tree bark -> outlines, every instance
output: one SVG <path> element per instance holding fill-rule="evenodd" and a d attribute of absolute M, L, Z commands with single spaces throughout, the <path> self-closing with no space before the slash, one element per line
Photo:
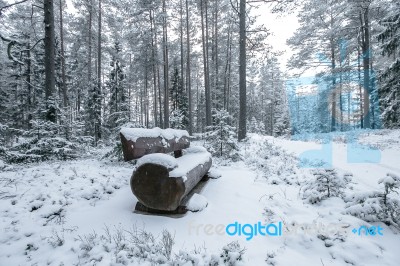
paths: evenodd
<path fill-rule="evenodd" d="M 169 126 L 169 92 L 169 76 L 168 55 L 168 40 L 167 27 L 167 23 L 166 14 L 167 16 L 166 7 L 166 0 L 163 0 L 163 4 L 162 8 L 163 12 L 163 48 L 164 54 L 163 52 L 164 66 L 164 128 L 168 128 Z"/>
<path fill-rule="evenodd" d="M 65 107 L 69 106 L 68 105 L 67 86 L 66 81 L 65 60 L 64 39 L 63 24 L 63 10 L 62 5 L 63 1 L 61 0 L 59 0 L 59 4 L 60 22 L 60 35 L 61 55 L 61 60 L 62 80 L 62 84 L 63 102 L 63 106 Z"/>
<path fill-rule="evenodd" d="M 188 0 L 186 0 L 186 27 L 187 47 L 187 56 L 186 77 L 186 81 L 187 85 L 186 86 L 188 94 L 189 114 L 189 126 L 188 130 L 190 135 L 192 135 L 193 131 L 193 111 L 192 100 L 191 79 L 191 68 L 190 64 L 191 64 L 190 33 L 189 14 L 189 9 Z"/>
<path fill-rule="evenodd" d="M 46 119 L 47 120 L 52 122 L 56 122 L 56 110 L 54 104 L 49 102 L 49 100 L 54 101 L 55 83 L 55 36 L 54 13 L 54 9 L 53 0 L 44 0 L 44 13 L 45 35 L 45 39 L 44 41 L 45 49 L 45 97 L 47 106 Z"/>
<path fill-rule="evenodd" d="M 92 0 L 90 0 L 89 3 L 89 14 L 88 29 L 89 33 L 88 40 L 88 82 L 87 80 L 88 87 L 89 87 L 93 86 L 92 81 L 92 12 L 93 14 Z M 78 102 L 78 112 L 80 109 L 80 99 Z"/>
<path fill-rule="evenodd" d="M 363 118 L 364 122 L 364 128 L 371 128 L 370 121 L 370 102 L 369 98 L 370 92 L 370 36 L 369 13 L 369 7 L 366 7 L 362 15 L 362 19 L 363 37 L 363 42 L 362 46 L 363 58 L 364 80 L 364 114 Z"/>
<path fill-rule="evenodd" d="M 247 128 L 246 129 L 247 111 L 247 106 L 246 77 L 246 0 L 240 0 L 240 15 L 239 36 L 240 40 L 239 55 L 239 92 L 240 102 L 239 123 L 238 140 L 240 141 L 246 138 Z"/>
<path fill-rule="evenodd" d="M 99 12 L 98 33 L 98 45 L 97 66 L 97 76 L 97 84 L 98 82 L 97 91 L 97 97 L 100 97 L 102 89 L 101 88 L 102 84 L 101 79 L 101 64 L 102 46 L 101 42 L 102 30 L 102 13 L 101 0 L 99 0 Z M 96 111 L 95 132 L 95 141 L 97 145 L 97 141 L 101 138 L 101 108 L 100 106 L 96 106 Z M 101 104 L 101 101 L 99 98 L 100 102 Z"/>
<path fill-rule="evenodd" d="M 209 78 L 208 55 L 208 40 L 207 17 L 207 0 L 201 0 L 201 20 L 202 34 L 203 56 L 204 75 L 205 95 L 206 101 L 205 105 L 206 113 L 206 126 L 211 126 L 212 121 L 211 120 L 211 100 L 210 85 Z M 205 15 L 204 13 L 205 10 Z"/>

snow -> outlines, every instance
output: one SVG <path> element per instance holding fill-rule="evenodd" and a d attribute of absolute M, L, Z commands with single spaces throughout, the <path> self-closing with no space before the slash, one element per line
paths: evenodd
<path fill-rule="evenodd" d="M 196 193 L 194 193 L 187 205 L 187 209 L 193 212 L 196 212 L 204 210 L 207 207 L 208 203 L 207 199 L 203 196 Z"/>
<path fill-rule="evenodd" d="M 400 175 L 399 145 L 386 145 L 387 135 L 399 136 L 400 131 L 387 133 L 378 131 L 369 133 L 365 140 L 362 136 L 359 143 L 380 144 L 381 161 L 377 163 L 347 163 L 347 144 L 343 142 L 332 142 L 332 168 L 336 169 L 338 176 L 352 176 L 352 184 L 343 191 L 350 199 L 335 197 L 324 199 L 318 204 L 310 204 L 302 199 L 301 188 L 312 176 L 310 169 L 299 168 L 299 157 L 303 152 L 323 147 L 318 141 L 298 141 L 254 135 L 240 147 L 244 160 L 229 165 L 217 167 L 221 174 L 219 179 L 210 179 L 198 196 L 194 196 L 192 204 L 199 205 L 206 198 L 209 205 L 200 212 L 190 212 L 180 218 L 164 215 L 144 215 L 133 211 L 137 202 L 129 186 L 129 180 L 134 170 L 133 164 L 111 162 L 95 158 L 17 165 L 7 171 L 0 171 L 0 265 L 145 265 L 168 264 L 162 253 L 164 249 L 159 242 L 163 235 L 163 229 L 167 229 L 174 237 L 171 259 L 181 262 L 175 265 L 192 265 L 191 260 L 199 265 L 208 265 L 228 255 L 227 261 L 241 257 L 240 249 L 246 248 L 243 258 L 244 265 L 357 265 L 398 265 L 400 240 L 398 230 L 381 222 L 366 222 L 349 214 L 349 210 L 358 211 L 359 205 L 348 209 L 347 201 L 365 198 L 383 188 L 378 180 Z M 218 225 L 225 226 L 232 223 L 273 223 L 282 221 L 284 231 L 281 237 L 262 236 L 258 235 L 247 241 L 244 236 L 230 236 L 218 233 Z M 384 236 L 357 236 L 350 231 L 361 226 L 379 226 L 383 228 Z M 207 152 L 186 154 L 182 157 L 199 156 L 207 157 Z M 377 201 L 370 201 L 370 208 L 379 208 Z M 146 233 L 151 233 L 155 238 L 154 242 Z"/>
<path fill-rule="evenodd" d="M 186 176 L 186 174 L 198 165 L 203 165 L 210 160 L 211 156 L 211 154 L 201 147 L 194 147 L 183 150 L 183 156 L 176 159 L 177 162 L 179 167 L 178 167 L 169 173 L 170 178 L 171 177 L 177 177 Z M 185 151 L 189 149 L 189 152 Z"/>
<path fill-rule="evenodd" d="M 1 169 L 5 168 L 5 164 L 1 159 L 0 161 L 0 169 Z"/>
<path fill-rule="evenodd" d="M 194 146 L 187 149 L 183 150 L 183 157 L 175 158 L 168 154 L 158 153 L 146 155 L 139 159 L 138 160 L 136 166 L 139 167 L 144 164 L 149 163 L 157 164 L 166 167 L 170 171 L 169 176 L 175 178 L 179 177 L 183 177 L 184 181 L 188 180 L 187 179 L 186 174 L 198 165 L 203 165 L 210 160 L 211 156 L 204 147 L 198 147 Z"/>
<path fill-rule="evenodd" d="M 400 180 L 399 176 L 395 175 L 397 174 L 391 173 L 387 173 L 386 177 L 379 179 L 378 183 L 381 183 L 391 185 L 400 184 Z"/>
<path fill-rule="evenodd" d="M 189 137 L 189 133 L 185 130 L 170 129 L 161 129 L 157 127 L 151 129 L 139 128 L 122 128 L 120 132 L 124 135 L 127 140 L 130 140 L 135 142 L 138 138 L 144 137 L 155 138 L 160 137 L 164 138 L 168 140 L 174 139 L 179 139 L 185 136 L 185 137 Z"/>
<path fill-rule="evenodd" d="M 178 162 L 175 158 L 170 155 L 161 153 L 156 153 L 152 154 L 146 155 L 141 158 L 137 160 L 137 167 L 139 167 L 144 164 L 149 163 L 160 165 L 165 167 L 170 171 L 176 169 L 178 166 Z"/>
<path fill-rule="evenodd" d="M 209 177 L 213 179 L 217 179 L 221 177 L 222 176 L 222 172 L 218 169 L 214 167 L 213 167 L 209 170 L 208 175 Z"/>
<path fill-rule="evenodd" d="M 192 146 L 188 148 L 183 150 L 183 154 L 196 153 L 204 153 L 208 152 L 207 149 L 201 146 Z"/>

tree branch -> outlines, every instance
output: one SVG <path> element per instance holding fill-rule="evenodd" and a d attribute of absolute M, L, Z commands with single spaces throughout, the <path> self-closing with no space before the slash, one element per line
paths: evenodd
<path fill-rule="evenodd" d="M 2 7 L 0 7 L 0 15 L 1 17 L 2 13 L 4 10 L 16 5 L 29 1 L 27 0 L 20 0 L 22 1 L 18 1 L 14 3 L 7 5 L 6 5 Z"/>

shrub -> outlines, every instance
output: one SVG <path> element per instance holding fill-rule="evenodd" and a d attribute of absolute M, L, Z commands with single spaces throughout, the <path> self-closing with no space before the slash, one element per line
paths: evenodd
<path fill-rule="evenodd" d="M 376 222 L 380 221 L 385 223 L 388 225 L 392 225 L 400 229 L 400 201 L 399 197 L 400 183 L 400 177 L 392 173 L 388 173 L 384 178 L 379 179 L 378 184 L 381 184 L 381 190 L 355 194 L 347 198 L 348 204 L 347 203 L 346 213 L 350 214 L 368 222 Z"/>
<path fill-rule="evenodd" d="M 309 203 L 314 204 L 331 197 L 344 197 L 344 190 L 351 181 L 349 175 L 344 175 L 343 177 L 339 177 L 335 169 L 316 169 L 312 171 L 314 178 L 306 182 L 302 189 L 303 195 L 303 199 L 307 200 Z"/>

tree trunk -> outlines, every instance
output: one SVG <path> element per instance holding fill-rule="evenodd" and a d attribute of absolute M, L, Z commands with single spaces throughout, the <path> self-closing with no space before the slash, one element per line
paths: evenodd
<path fill-rule="evenodd" d="M 207 18 L 207 0 L 201 0 L 201 19 L 202 35 L 203 55 L 204 77 L 205 88 L 206 108 L 206 124 L 207 126 L 211 126 L 212 121 L 211 120 L 211 96 L 210 89 L 208 59 L 208 39 Z M 204 9 L 205 11 L 205 16 L 204 13 Z"/>
<path fill-rule="evenodd" d="M 240 40 L 239 55 L 239 92 L 240 102 L 239 123 L 238 140 L 240 141 L 246 138 L 247 128 L 246 129 L 247 111 L 247 107 L 246 100 L 247 102 L 246 87 L 246 0 L 240 0 L 240 15 L 239 36 Z"/>
<path fill-rule="evenodd" d="M 183 17 L 183 0 L 180 0 L 180 62 L 181 80 L 181 84 L 182 91 L 187 91 L 185 90 L 184 75 L 184 52 L 183 33 L 183 24 L 184 26 Z"/>
<path fill-rule="evenodd" d="M 151 33 L 152 53 L 152 61 L 153 81 L 153 92 L 154 96 L 153 113 L 154 122 L 155 126 L 159 126 L 158 121 L 157 108 L 158 110 L 157 101 L 157 75 L 156 66 L 157 68 L 156 61 L 156 40 L 154 40 L 154 29 L 153 25 L 154 21 L 152 14 L 152 12 L 150 9 L 149 13 L 150 19 Z"/>
<path fill-rule="evenodd" d="M 363 57 L 364 81 L 364 118 L 363 116 L 364 122 L 364 128 L 370 128 L 370 106 L 369 102 L 370 88 L 370 36 L 369 13 L 369 7 L 366 7 L 362 16 L 362 25 L 364 34 L 363 35 L 363 43 L 362 47 Z"/>
<path fill-rule="evenodd" d="M 101 64 L 102 46 L 101 42 L 102 20 L 102 13 L 101 0 L 99 0 L 99 12 L 98 33 L 98 46 L 97 65 L 98 69 L 97 70 L 97 76 L 98 74 L 97 81 L 98 84 L 97 89 L 97 97 L 100 97 L 101 93 L 101 83 L 102 85 L 101 78 Z M 101 138 L 101 106 L 96 106 L 96 111 L 95 132 L 95 141 L 97 145 L 97 141 Z M 100 100 L 100 104 L 101 102 L 100 98 L 96 100 Z"/>
<path fill-rule="evenodd" d="M 188 0 L 186 0 L 186 25 L 187 49 L 187 53 L 186 80 L 186 86 L 188 95 L 189 113 L 189 126 L 188 130 L 190 135 L 192 135 L 193 131 L 193 111 L 192 100 L 191 79 L 191 65 L 190 67 L 191 62 L 191 58 L 190 39 L 190 34 L 189 13 L 189 9 Z"/>
<path fill-rule="evenodd" d="M 88 80 L 87 82 L 89 89 L 92 85 L 93 87 L 92 80 L 92 15 L 93 9 L 92 4 L 92 0 L 90 0 L 89 7 L 89 15 L 88 28 L 89 32 L 88 41 Z M 80 111 L 80 98 L 78 101 L 78 111 Z M 80 91 L 79 94 L 80 96 Z"/>
<path fill-rule="evenodd" d="M 56 110 L 54 104 L 49 102 L 49 100 L 54 101 L 55 83 L 55 36 L 54 13 L 54 9 L 53 0 L 44 0 L 44 13 L 45 35 L 45 41 L 44 39 L 45 50 L 45 96 L 47 108 L 46 116 L 46 120 L 53 122 L 56 122 Z"/>
<path fill-rule="evenodd" d="M 169 84 L 169 77 L 168 56 L 168 42 L 167 27 L 167 23 L 166 14 L 167 16 L 166 7 L 166 0 L 163 0 L 163 7 L 162 5 L 163 13 L 163 46 L 164 54 L 163 52 L 164 66 L 164 128 L 168 128 L 169 126 L 169 99 L 168 95 L 169 87 L 168 82 Z"/>
<path fill-rule="evenodd" d="M 63 24 L 63 15 L 62 0 L 59 1 L 60 25 L 60 35 L 61 55 L 61 60 L 62 80 L 62 84 L 63 102 L 63 106 L 66 107 L 68 106 L 67 87 L 66 80 L 65 61 L 64 41 Z"/>

